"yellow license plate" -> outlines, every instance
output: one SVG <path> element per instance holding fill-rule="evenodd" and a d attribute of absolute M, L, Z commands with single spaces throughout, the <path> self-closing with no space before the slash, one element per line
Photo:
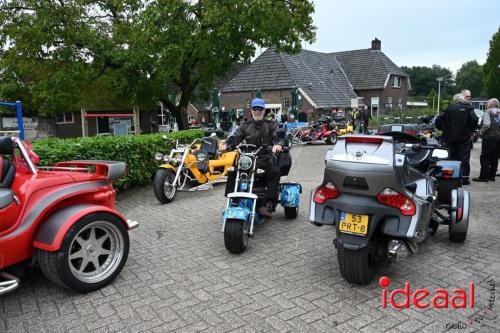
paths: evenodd
<path fill-rule="evenodd" d="M 341 212 L 340 217 L 339 230 L 342 232 L 361 235 L 366 235 L 368 230 L 368 225 L 369 215 L 363 215 L 353 214 L 345 212 Z"/>

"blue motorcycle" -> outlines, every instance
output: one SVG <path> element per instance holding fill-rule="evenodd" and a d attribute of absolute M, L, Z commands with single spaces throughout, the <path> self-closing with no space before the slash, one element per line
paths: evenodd
<path fill-rule="evenodd" d="M 227 194 L 227 204 L 223 214 L 223 224 L 222 231 L 224 234 L 224 241 L 226 249 L 232 253 L 242 253 L 246 248 L 248 244 L 249 238 L 254 236 L 254 226 L 260 223 L 264 219 L 256 211 L 258 199 L 262 200 L 265 190 L 265 182 L 262 181 L 265 171 L 256 167 L 259 154 L 265 149 L 271 148 L 267 146 L 256 147 L 255 145 L 243 143 L 236 147 L 239 153 L 239 157 L 236 166 L 234 181 L 234 190 Z M 298 215 L 300 196 L 302 188 L 299 183 L 280 183 L 280 187 L 279 196 L 275 204 L 280 203 L 284 208 L 285 216 L 290 219 L 295 219 Z M 288 175 L 291 165 L 291 156 L 286 147 L 283 152 L 277 156 L 276 160 L 281 172 L 281 176 Z"/>

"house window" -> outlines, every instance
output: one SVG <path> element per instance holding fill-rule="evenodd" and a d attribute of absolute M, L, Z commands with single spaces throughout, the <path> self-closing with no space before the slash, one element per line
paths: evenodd
<path fill-rule="evenodd" d="M 163 126 L 168 124 L 169 116 L 167 112 L 168 112 L 167 110 L 162 107 L 161 106 L 158 116 L 160 120 L 160 125 Z"/>
<path fill-rule="evenodd" d="M 386 106 L 388 109 L 392 109 L 392 97 L 387 97 L 387 101 Z"/>
<path fill-rule="evenodd" d="M 398 97 L 397 105 L 398 109 L 402 109 L 403 105 L 402 107 L 402 97 Z"/>
<path fill-rule="evenodd" d="M 394 76 L 393 79 L 393 87 L 400 88 L 401 86 L 401 78 L 397 76 Z"/>
<path fill-rule="evenodd" d="M 247 98 L 246 103 L 247 108 L 250 108 L 251 107 L 251 103 L 249 98 L 248 100 Z"/>
<path fill-rule="evenodd" d="M 288 98 L 284 98 L 283 104 L 285 109 L 288 109 L 290 106 L 290 102 Z"/>
<path fill-rule="evenodd" d="M 110 135 L 110 127 L 109 120 L 111 120 L 107 117 L 98 117 L 96 118 L 97 126 L 97 134 L 100 135 Z"/>
<path fill-rule="evenodd" d="M 69 124 L 74 123 L 73 113 L 71 112 L 67 112 L 69 113 L 60 113 L 56 114 L 56 123 L 59 124 Z"/>

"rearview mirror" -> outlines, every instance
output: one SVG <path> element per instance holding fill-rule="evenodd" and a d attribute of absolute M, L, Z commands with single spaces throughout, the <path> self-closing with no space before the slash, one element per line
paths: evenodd
<path fill-rule="evenodd" d="M 434 149 L 432 153 L 432 158 L 437 159 L 447 159 L 449 156 L 448 150 L 444 149 L 441 149 L 437 148 L 439 149 Z"/>

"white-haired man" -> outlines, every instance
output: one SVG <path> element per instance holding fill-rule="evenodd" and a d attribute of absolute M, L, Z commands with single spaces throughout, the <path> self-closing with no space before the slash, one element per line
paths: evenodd
<path fill-rule="evenodd" d="M 469 102 L 471 95 L 469 90 L 463 90 L 461 93 L 454 96 L 454 102 L 445 110 L 438 115 L 435 122 L 436 128 L 443 131 L 442 138 L 445 145 L 450 150 L 450 159 L 455 160 L 460 160 L 462 163 L 462 185 L 470 185 L 469 175 L 470 173 L 470 154 L 472 147 L 472 136 L 478 124 L 478 118 L 474 112 L 474 109 Z"/>
<path fill-rule="evenodd" d="M 500 118 L 499 99 L 493 98 L 487 102 L 487 111 L 483 113 L 482 132 L 482 146 L 480 158 L 480 162 L 481 168 L 479 177 L 471 179 L 474 181 L 484 182 L 495 181 L 495 178 L 498 166 L 498 160 L 500 157 Z"/>

